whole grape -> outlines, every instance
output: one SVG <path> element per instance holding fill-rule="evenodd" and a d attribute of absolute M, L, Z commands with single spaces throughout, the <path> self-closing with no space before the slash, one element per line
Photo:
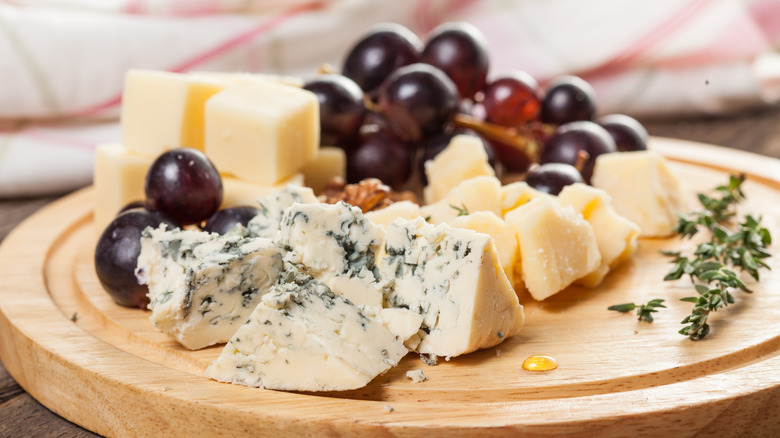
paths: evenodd
<path fill-rule="evenodd" d="M 485 109 L 487 121 L 504 126 L 513 127 L 535 120 L 539 112 L 541 103 L 538 93 L 538 86 L 536 80 L 525 72 L 516 71 L 494 78 L 485 86 L 483 104 Z"/>
<path fill-rule="evenodd" d="M 223 235 L 234 228 L 235 225 L 240 224 L 245 227 L 251 219 L 262 212 L 257 208 L 252 206 L 234 206 L 217 211 L 207 221 L 203 229 L 206 231 Z"/>
<path fill-rule="evenodd" d="M 392 72 L 403 66 L 418 62 L 422 45 L 418 37 L 404 26 L 389 23 L 377 26 L 364 37 L 349 51 L 342 68 L 342 74 L 351 79 L 366 93 L 373 97 L 381 84 Z"/>
<path fill-rule="evenodd" d="M 552 81 L 547 88 L 541 105 L 540 118 L 542 122 L 559 125 L 574 121 L 587 120 L 592 120 L 596 112 L 595 92 L 590 84 L 577 76 L 562 76 Z"/>
<path fill-rule="evenodd" d="M 440 133 L 458 111 L 458 92 L 453 83 L 442 71 L 430 65 L 418 63 L 403 67 L 395 71 L 383 84 L 379 92 L 379 108 L 386 117 L 395 134 L 399 136 L 406 141 L 418 142 L 424 138 Z"/>
<path fill-rule="evenodd" d="M 439 134 L 425 141 L 422 154 L 418 163 L 418 170 L 423 184 L 427 184 L 427 176 L 425 173 L 425 162 L 433 159 L 448 146 L 453 137 L 460 135 L 469 135 L 474 136 L 480 139 L 484 147 L 488 158 L 488 162 L 498 175 L 500 170 L 497 164 L 496 154 L 491 144 L 485 139 L 477 133 L 471 130 L 458 127 L 450 131 Z"/>
<path fill-rule="evenodd" d="M 600 154 L 616 152 L 617 148 L 613 139 L 605 129 L 593 122 L 585 121 L 579 121 L 560 125 L 546 143 L 540 158 L 540 163 L 565 163 L 577 167 L 581 166 L 581 173 L 586 182 L 590 181 L 596 159 Z"/>
<path fill-rule="evenodd" d="M 141 247 L 140 241 L 142 232 L 146 227 L 157 227 L 164 223 L 170 229 L 176 228 L 177 224 L 163 213 L 140 208 L 136 208 L 125 212 L 119 215 L 108 225 L 99 238 L 94 255 L 94 263 L 98 278 L 103 287 L 113 299 L 117 303 L 123 306 L 145 308 L 149 301 L 147 296 L 148 290 L 147 286 L 138 284 L 136 277 L 134 273 Z"/>
<path fill-rule="evenodd" d="M 395 189 L 400 189 L 408 180 L 412 172 L 414 157 L 412 148 L 389 130 L 372 127 L 372 129 L 361 130 L 361 137 L 359 145 L 349 158 L 347 165 L 347 179 L 349 183 L 357 183 L 366 178 L 376 178 Z"/>
<path fill-rule="evenodd" d="M 363 121 L 366 111 L 363 99 L 363 91 L 355 82 L 345 76 L 334 74 L 323 74 L 306 83 L 303 88 L 314 93 L 318 97 L 321 134 L 321 145 L 340 145 L 345 143 L 357 133 Z"/>
<path fill-rule="evenodd" d="M 596 121 L 599 125 L 606 129 L 616 143 L 617 150 L 623 152 L 645 150 L 647 149 L 648 132 L 640 122 L 629 116 L 621 114 L 611 114 L 600 117 Z"/>
<path fill-rule="evenodd" d="M 444 23 L 436 27 L 429 36 L 421 55 L 421 62 L 432 65 L 440 69 L 454 82 L 462 99 L 470 99 L 484 87 L 489 69 L 489 59 L 486 39 L 476 27 L 466 22 L 457 22 L 455 23 Z"/>
<path fill-rule="evenodd" d="M 221 177 L 212 162 L 200 151 L 190 148 L 181 148 L 168 151 L 162 154 L 153 162 L 146 175 L 145 186 L 146 201 L 151 209 L 161 211 L 182 225 L 199 223 L 213 214 L 219 207 L 222 201 L 223 191 Z"/>
<path fill-rule="evenodd" d="M 562 163 L 545 163 L 529 171 L 525 179 L 526 183 L 537 190 L 553 195 L 558 195 L 564 187 L 571 184 L 584 182 L 581 173 L 574 167 L 568 164 Z"/>

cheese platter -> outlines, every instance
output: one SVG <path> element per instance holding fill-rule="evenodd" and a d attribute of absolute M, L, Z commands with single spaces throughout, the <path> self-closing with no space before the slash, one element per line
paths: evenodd
<path fill-rule="evenodd" d="M 780 283 L 777 260 L 771 257 L 759 283 L 748 281 L 752 294 L 737 292 L 737 301 L 711 318 L 712 334 L 698 342 L 676 333 L 691 304 L 678 300 L 693 294 L 690 281 L 663 282 L 670 260 L 659 251 L 676 249 L 685 244 L 676 238 L 640 239 L 638 252 L 594 289 L 573 286 L 540 302 L 521 292 L 526 321 L 522 330 L 499 345 L 428 366 L 418 355 L 409 354 L 396 366 L 358 390 L 322 392 L 284 392 L 219 383 L 204 376 L 205 369 L 220 355 L 221 345 L 191 352 L 150 324 L 148 311 L 118 306 L 101 287 L 94 269 L 93 191 L 89 187 L 52 204 L 24 222 L 7 237 L 0 248 L 0 358 L 14 379 L 40 402 L 67 419 L 105 436 L 242 435 L 431 436 L 549 435 L 554 436 L 649 436 L 664 432 L 688 437 L 701 434 L 771 436 L 780 428 Z M 746 173 L 744 210 L 761 216 L 769 231 L 780 232 L 780 161 L 725 148 L 654 137 L 649 146 L 667 157 L 690 198 L 723 182 L 732 173 Z M 607 310 L 609 305 L 630 301 L 643 302 L 656 297 L 665 297 L 667 308 L 656 314 L 653 324 Z M 526 371 L 522 365 L 528 357 L 542 354 L 556 359 L 559 367 L 547 372 Z"/>

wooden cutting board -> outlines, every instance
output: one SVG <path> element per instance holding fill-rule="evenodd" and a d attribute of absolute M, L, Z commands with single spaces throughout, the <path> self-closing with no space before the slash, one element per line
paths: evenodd
<path fill-rule="evenodd" d="M 496 347 L 429 366 L 411 353 L 398 366 L 360 390 L 337 393 L 288 393 L 222 384 L 203 377 L 203 371 L 220 352 L 220 346 L 195 352 L 185 350 L 151 325 L 146 311 L 118 307 L 101 288 L 95 274 L 92 257 L 96 233 L 92 226 L 92 190 L 87 188 L 46 207 L 14 230 L 0 246 L 0 358 L 19 385 L 56 413 L 97 433 L 110 436 L 230 435 L 431 436 L 651 436 L 775 436 L 780 425 L 780 256 L 769 259 L 774 270 L 764 273 L 752 296 L 737 291 L 735 304 L 713 315 L 711 336 L 696 343 L 676 333 L 692 305 L 677 299 L 695 294 L 688 281 L 662 282 L 670 263 L 658 250 L 680 248 L 682 243 L 674 239 L 641 240 L 639 253 L 593 290 L 572 287 L 541 303 L 522 295 L 527 324 L 522 332 Z M 780 161 L 733 150 L 673 140 L 654 139 L 651 146 L 668 156 L 692 200 L 696 191 L 706 191 L 727 180 L 729 172 L 747 172 L 745 212 L 759 213 L 773 234 L 780 237 Z M 669 307 L 658 313 L 654 323 L 639 322 L 635 316 L 605 310 L 610 304 L 645 301 L 663 297 Z M 546 372 L 523 371 L 521 363 L 532 354 L 546 354 L 558 359 L 559 368 Z M 407 371 L 421 369 L 429 380 L 416 384 L 404 376 Z"/>

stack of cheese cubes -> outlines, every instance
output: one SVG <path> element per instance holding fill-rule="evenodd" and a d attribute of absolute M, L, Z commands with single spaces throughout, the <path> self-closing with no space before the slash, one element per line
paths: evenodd
<path fill-rule="evenodd" d="M 255 199 L 277 191 L 288 184 L 301 185 L 306 184 L 318 191 L 332 175 L 344 176 L 346 157 L 340 148 L 319 148 L 319 102 L 314 94 L 301 88 L 301 82 L 293 78 L 241 73 L 205 73 L 179 74 L 159 71 L 131 70 L 126 75 L 121 114 L 122 132 L 121 144 L 100 144 L 96 151 L 94 182 L 96 196 L 95 221 L 97 230 L 101 231 L 126 203 L 144 199 L 144 184 L 146 172 L 154 160 L 165 151 L 181 147 L 195 148 L 205 153 L 215 165 L 222 176 L 224 194 L 222 208 L 237 205 L 255 205 Z"/>
<path fill-rule="evenodd" d="M 424 192 L 426 203 L 422 208 L 408 203 L 397 203 L 366 216 L 383 226 L 391 223 L 396 217 L 409 218 L 420 216 L 435 224 L 443 223 L 491 235 L 494 239 L 502 267 L 517 291 L 527 290 L 534 299 L 543 300 L 574 284 L 590 287 L 598 286 L 610 270 L 615 268 L 635 253 L 639 236 L 654 237 L 671 234 L 673 224 L 667 219 L 685 211 L 679 183 L 669 170 L 661 156 L 652 152 L 610 154 L 597 164 L 593 180 L 602 183 L 602 189 L 581 184 L 568 185 L 557 197 L 542 193 L 521 182 L 502 185 L 489 165 L 481 141 L 472 136 L 456 136 L 444 151 L 425 165 L 429 183 Z"/>

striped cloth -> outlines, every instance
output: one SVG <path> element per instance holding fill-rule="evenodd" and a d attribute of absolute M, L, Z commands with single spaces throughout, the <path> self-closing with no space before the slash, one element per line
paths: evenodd
<path fill-rule="evenodd" d="M 774 52 L 780 42 L 780 2 L 773 0 L 563 0 L 502 2 L 487 0 L 336 0 L 332 1 L 276 0 L 10 0 L 0 1 L 0 62 L 3 80 L 0 86 L 0 198 L 63 192 L 90 183 L 94 145 L 119 139 L 118 115 L 124 74 L 131 67 L 183 72 L 197 70 L 250 71 L 311 77 L 324 62 L 338 67 L 350 46 L 376 22 L 401 22 L 422 37 L 441 22 L 467 20 L 481 29 L 490 43 L 491 73 L 525 69 L 543 84 L 561 74 L 578 74 L 595 86 L 600 113 L 622 112 L 640 116 L 727 112 L 780 101 L 780 55 Z"/>

